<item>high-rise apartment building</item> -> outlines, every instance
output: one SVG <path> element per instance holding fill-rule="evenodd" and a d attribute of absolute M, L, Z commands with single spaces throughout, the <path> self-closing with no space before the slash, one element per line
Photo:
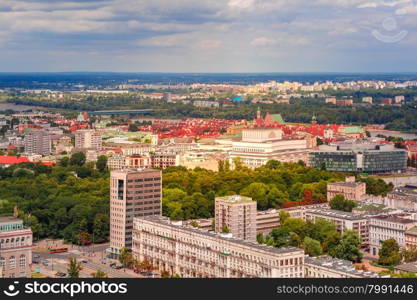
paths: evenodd
<path fill-rule="evenodd" d="M 86 129 L 82 130 L 77 130 L 75 133 L 75 148 L 80 149 L 90 149 L 101 150 L 102 148 L 102 139 L 101 134 L 97 131 L 90 129 Z"/>
<path fill-rule="evenodd" d="M 15 278 L 20 277 L 22 278 L 31 276 L 31 272 L 30 265 L 32 261 L 32 232 L 30 228 L 25 228 L 23 225 L 23 221 L 14 217 L 0 217 L 0 278 Z"/>
<path fill-rule="evenodd" d="M 147 169 L 124 169 L 122 170 L 116 170 L 111 172 L 110 185 L 110 247 L 107 251 L 116 256 L 122 247 L 131 248 L 132 244 L 132 240 L 133 218 L 154 215 L 161 216 L 161 191 L 162 187 L 161 174 L 161 170 Z"/>
<path fill-rule="evenodd" d="M 37 154 L 44 155 L 46 156 L 51 154 L 51 137 L 49 133 L 47 131 L 43 130 L 39 130 L 35 129 L 37 130 L 31 130 L 27 133 L 25 134 L 24 143 L 25 148 L 25 152 L 31 154 Z"/>
<path fill-rule="evenodd" d="M 245 240 L 252 241 L 256 241 L 256 233 L 257 211 L 257 203 L 250 198 L 238 195 L 232 195 L 234 196 L 219 197 L 215 199 L 215 228 L 216 232 L 230 232 L 234 237 Z"/>

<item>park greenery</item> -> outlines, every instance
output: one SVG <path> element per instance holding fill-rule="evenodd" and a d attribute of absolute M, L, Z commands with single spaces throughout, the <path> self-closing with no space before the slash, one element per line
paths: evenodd
<path fill-rule="evenodd" d="M 84 154 L 76 153 L 69 157 L 63 157 L 57 165 L 47 166 L 37 163 L 25 163 L 0 169 L 0 215 L 11 215 L 16 210 L 27 226 L 31 226 L 35 239 L 48 238 L 62 238 L 66 241 L 82 245 L 107 241 L 109 233 L 109 172 L 105 166 L 105 158 L 99 157 L 98 162 L 87 162 Z M 190 170 L 184 167 L 171 167 L 163 170 L 163 214 L 175 220 L 206 218 L 214 216 L 214 197 L 239 194 L 251 197 L 257 202 L 259 210 L 284 207 L 289 203 L 297 203 L 304 199 L 307 191 L 313 201 L 326 199 L 326 187 L 328 182 L 341 181 L 349 174 L 334 173 L 305 166 L 303 163 L 280 163 L 272 160 L 264 166 L 252 170 L 235 161 L 236 168 L 231 169 L 228 163 L 220 162 L 218 172 L 197 168 Z M 372 191 L 377 193 L 385 192 L 386 187 L 377 180 Z M 312 251 L 316 251 L 316 245 L 302 235 L 302 241 L 311 246 Z M 314 235 L 309 237 L 315 239 Z"/>
<path fill-rule="evenodd" d="M 315 222 L 290 217 L 287 212 L 283 211 L 280 214 L 280 227 L 273 229 L 270 235 L 265 236 L 261 234 L 257 236 L 257 242 L 277 247 L 291 246 L 303 248 L 308 255 L 313 256 L 319 256 L 325 254 L 337 258 L 357 262 L 361 261 L 362 255 L 360 251 L 361 245 L 361 239 L 356 231 L 346 230 L 342 235 L 337 232 L 335 225 L 331 222 L 321 218 L 316 219 Z"/>
<path fill-rule="evenodd" d="M 342 195 L 336 195 L 334 198 L 329 201 L 329 205 L 331 209 L 348 212 L 352 212 L 353 208 L 354 208 L 357 206 L 357 202 L 351 200 L 345 199 L 346 198 Z"/>

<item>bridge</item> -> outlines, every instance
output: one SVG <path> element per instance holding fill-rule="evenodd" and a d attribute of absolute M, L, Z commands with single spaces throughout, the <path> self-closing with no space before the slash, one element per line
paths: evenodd
<path fill-rule="evenodd" d="M 153 113 L 155 111 L 152 109 L 140 109 L 138 110 L 107 110 L 90 112 L 89 114 L 93 116 L 103 116 L 108 115 L 106 116 L 117 115 L 149 115 Z"/>

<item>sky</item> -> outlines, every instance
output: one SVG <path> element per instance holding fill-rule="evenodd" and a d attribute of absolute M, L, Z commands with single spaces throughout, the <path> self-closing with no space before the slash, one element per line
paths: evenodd
<path fill-rule="evenodd" d="M 417 0 L 209 0 L 56 0 L 0 0 L 0 72 L 53 72 L 76 71 L 146 72 L 417 72 Z"/>

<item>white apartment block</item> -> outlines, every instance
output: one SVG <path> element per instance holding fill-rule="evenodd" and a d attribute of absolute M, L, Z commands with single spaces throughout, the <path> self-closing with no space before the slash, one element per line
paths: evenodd
<path fill-rule="evenodd" d="M 81 130 L 77 130 L 75 133 L 75 148 L 80 149 L 88 149 L 101 150 L 102 148 L 102 137 L 100 133 L 98 131 L 90 129 L 85 129 Z"/>
<path fill-rule="evenodd" d="M 215 198 L 215 231 L 220 233 L 226 227 L 234 237 L 241 239 L 256 242 L 257 226 L 257 202 L 252 200 L 252 198 L 236 195 L 231 196 L 219 197 Z"/>
<path fill-rule="evenodd" d="M 323 209 L 307 209 L 305 213 L 305 219 L 315 222 L 319 218 L 321 218 L 332 222 L 336 226 L 336 230 L 342 235 L 346 230 L 354 230 L 358 232 L 362 240 L 362 246 L 367 249 L 369 242 L 369 231 L 368 227 L 369 219 L 375 215 L 365 214 L 355 214 L 336 210 L 328 209 Z"/>
<path fill-rule="evenodd" d="M 147 260 L 162 271 L 167 271 L 173 274 L 177 274 L 182 277 L 201 278 L 233 278 L 248 277 L 271 278 L 304 278 L 304 253 L 303 249 L 292 247 L 277 248 L 233 238 L 231 235 L 217 234 L 185 226 L 182 226 L 182 222 L 170 222 L 168 218 L 153 216 L 135 218 L 133 224 L 133 256 L 140 261 Z"/>
<path fill-rule="evenodd" d="M 379 216 L 369 219 L 369 235 L 370 253 L 373 255 L 377 255 L 381 247 L 381 243 L 386 240 L 391 238 L 395 239 L 401 248 L 406 248 L 406 232 L 417 224 L 417 221 L 416 221 L 398 216 Z"/>

